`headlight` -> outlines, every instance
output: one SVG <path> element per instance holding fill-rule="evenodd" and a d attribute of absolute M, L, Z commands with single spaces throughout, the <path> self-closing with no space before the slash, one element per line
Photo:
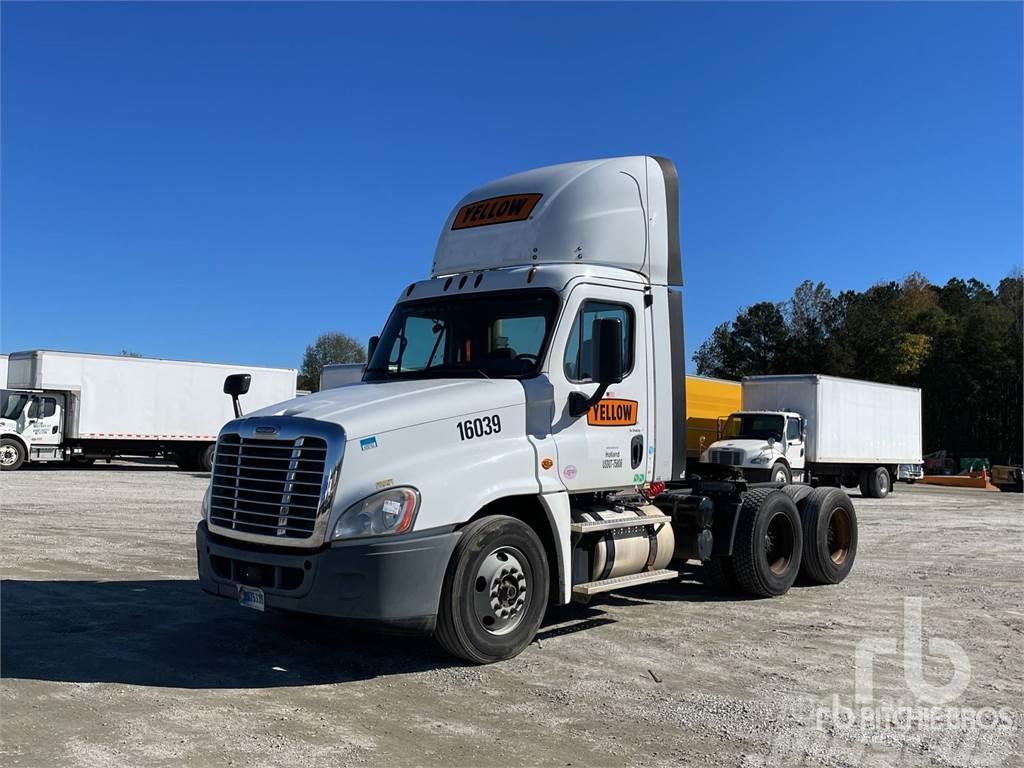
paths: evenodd
<path fill-rule="evenodd" d="M 372 495 L 350 507 L 339 519 L 334 528 L 331 540 L 379 535 L 404 533 L 411 530 L 419 506 L 420 496 L 416 489 L 409 487 L 396 487 Z"/>
<path fill-rule="evenodd" d="M 207 487 L 207 488 L 202 501 L 201 508 L 201 519 L 205 521 L 208 520 L 212 485 Z"/>
<path fill-rule="evenodd" d="M 750 459 L 751 463 L 756 464 L 763 464 L 768 463 L 771 457 L 760 456 L 762 457 L 757 457 Z"/>

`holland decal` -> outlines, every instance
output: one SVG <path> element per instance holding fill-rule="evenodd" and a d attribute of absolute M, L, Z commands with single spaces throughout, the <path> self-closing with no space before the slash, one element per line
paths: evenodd
<path fill-rule="evenodd" d="M 360 439 L 360 447 L 361 451 L 365 451 L 377 448 L 376 436 Z"/>

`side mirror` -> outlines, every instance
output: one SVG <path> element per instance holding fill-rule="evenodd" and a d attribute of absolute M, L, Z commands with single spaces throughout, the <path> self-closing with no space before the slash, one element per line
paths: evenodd
<path fill-rule="evenodd" d="M 592 377 L 599 385 L 593 394 L 589 396 L 579 392 L 570 392 L 569 403 L 570 416 L 578 417 L 584 414 L 602 399 L 609 385 L 622 382 L 623 376 L 622 344 L 623 338 L 621 320 L 613 318 L 601 318 L 594 321 L 592 335 L 592 356 L 591 363 Z"/>
<path fill-rule="evenodd" d="M 238 397 L 245 394 L 249 391 L 251 380 L 251 374 L 233 374 L 226 377 L 224 382 L 223 389 L 224 393 L 231 396 L 236 419 L 241 417 L 242 413 Z"/>
<path fill-rule="evenodd" d="M 371 360 L 378 345 L 380 337 L 376 335 L 370 337 L 367 346 L 367 363 Z"/>
<path fill-rule="evenodd" d="M 774 437 L 770 436 L 767 439 L 767 443 L 769 447 L 769 448 L 773 448 L 775 444 L 776 441 Z"/>
<path fill-rule="evenodd" d="M 616 318 L 599 318 L 594 321 L 593 328 L 593 353 L 592 369 L 595 379 L 599 384 L 606 385 L 620 383 L 623 378 L 623 363 L 622 354 L 623 338 L 621 321 Z"/>

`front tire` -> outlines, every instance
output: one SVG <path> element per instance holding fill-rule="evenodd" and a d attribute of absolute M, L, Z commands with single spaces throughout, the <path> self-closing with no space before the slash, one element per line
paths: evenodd
<path fill-rule="evenodd" d="M 801 573 L 812 582 L 819 584 L 837 584 L 844 580 L 852 569 L 857 553 L 858 533 L 856 515 L 852 501 L 842 490 L 831 488 L 816 488 L 798 503 L 803 533 L 803 545 Z"/>
<path fill-rule="evenodd" d="M 803 543 L 799 513 L 791 497 L 781 490 L 763 488 L 748 492 L 739 511 L 732 563 L 738 585 L 743 591 L 756 596 L 769 597 L 782 595 L 789 590 L 799 573 Z"/>
<path fill-rule="evenodd" d="M 5 438 L 0 441 L 0 470 L 7 471 L 13 471 L 19 469 L 24 462 L 26 457 L 24 448 L 21 443 L 16 440 L 8 438 Z"/>
<path fill-rule="evenodd" d="M 549 569 L 543 545 L 536 533 L 522 521 L 505 515 L 495 515 L 472 522 L 465 527 L 452 555 L 442 590 L 435 637 L 448 653 L 480 665 L 512 658 L 522 652 L 535 636 L 546 610 L 549 588 Z"/>
<path fill-rule="evenodd" d="M 769 476 L 771 482 L 789 484 L 792 482 L 792 476 L 789 468 L 784 462 L 776 462 L 772 467 Z"/>

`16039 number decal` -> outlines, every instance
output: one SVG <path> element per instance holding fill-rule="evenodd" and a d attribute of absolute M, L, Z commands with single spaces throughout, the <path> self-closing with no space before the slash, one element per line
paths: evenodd
<path fill-rule="evenodd" d="M 463 441 L 494 434 L 501 432 L 501 422 L 498 414 L 480 417 L 472 419 L 468 419 L 457 423 L 457 427 L 460 437 Z"/>

